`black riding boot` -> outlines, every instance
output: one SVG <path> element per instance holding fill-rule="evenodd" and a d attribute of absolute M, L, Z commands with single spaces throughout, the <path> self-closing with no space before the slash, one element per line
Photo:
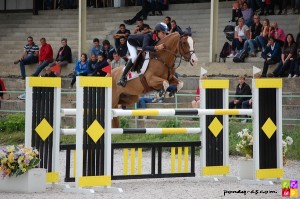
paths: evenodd
<path fill-rule="evenodd" d="M 125 87 L 126 86 L 127 78 L 126 76 L 129 71 L 131 68 L 133 64 L 131 60 L 129 60 L 126 66 L 125 67 L 125 68 L 120 79 L 117 84 L 117 85 Z"/>

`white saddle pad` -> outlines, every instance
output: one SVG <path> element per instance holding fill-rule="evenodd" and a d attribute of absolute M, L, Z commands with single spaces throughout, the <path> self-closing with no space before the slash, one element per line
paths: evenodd
<path fill-rule="evenodd" d="M 132 72 L 134 71 L 129 71 L 129 73 L 127 75 L 127 79 L 128 81 L 134 79 L 138 77 L 142 74 L 144 74 L 148 66 L 150 58 L 149 60 L 149 52 L 146 52 L 145 59 L 145 60 L 141 69 L 139 73 L 136 71 Z"/>

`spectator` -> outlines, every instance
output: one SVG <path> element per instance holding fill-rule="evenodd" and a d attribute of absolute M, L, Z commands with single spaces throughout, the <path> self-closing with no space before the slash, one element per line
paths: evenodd
<path fill-rule="evenodd" d="M 3 99 L 4 91 L 5 93 L 6 89 L 3 81 L 0 77 L 0 110 L 1 108 L 1 102 Z"/>
<path fill-rule="evenodd" d="M 196 91 L 196 94 L 195 98 L 191 103 L 192 108 L 200 108 L 200 88 L 198 87 Z"/>
<path fill-rule="evenodd" d="M 285 72 L 292 69 L 294 64 L 294 60 L 296 59 L 296 44 L 294 38 L 292 34 L 288 34 L 285 39 L 285 43 L 282 49 L 281 59 L 275 70 L 273 71 L 273 75 L 276 77 L 280 76 L 281 77 L 285 76 Z M 291 74 L 289 74 L 288 78 L 292 77 Z"/>
<path fill-rule="evenodd" d="M 88 61 L 88 67 L 89 75 L 91 75 L 97 72 L 96 71 L 97 58 L 95 54 L 94 53 L 91 57 L 91 60 Z"/>
<path fill-rule="evenodd" d="M 151 12 L 153 12 L 148 15 L 151 16 L 156 16 L 154 15 L 158 16 L 162 16 L 163 15 L 162 12 L 162 4 L 161 0 L 151 0 Z M 156 15 L 155 12 L 155 11 L 157 11 Z"/>
<path fill-rule="evenodd" d="M 110 64 L 112 68 L 113 69 L 117 67 L 124 66 L 125 66 L 126 62 L 124 59 L 119 56 L 118 52 L 115 52 L 113 55 L 113 59 Z"/>
<path fill-rule="evenodd" d="M 229 57 L 234 57 L 237 52 L 243 49 L 244 43 L 246 40 L 250 38 L 250 31 L 248 26 L 244 24 L 244 19 L 242 18 L 241 17 L 238 21 L 238 26 L 235 27 L 234 40 L 233 38 L 232 45 L 232 51 Z"/>
<path fill-rule="evenodd" d="M 238 95 L 238 97 L 235 97 L 229 104 L 229 108 L 232 109 L 234 108 L 241 109 L 242 105 L 243 102 L 251 98 L 247 96 L 243 97 L 240 96 L 244 95 L 252 95 L 250 87 L 246 82 L 245 84 L 245 76 L 240 76 L 239 79 L 239 83 L 236 87 L 236 90 L 235 95 Z"/>
<path fill-rule="evenodd" d="M 141 96 L 137 104 L 137 108 L 147 108 L 146 105 L 148 103 L 163 103 L 164 99 L 163 97 L 159 97 L 159 95 L 157 94 L 151 93 L 148 95 L 144 95 L 142 98 Z"/>
<path fill-rule="evenodd" d="M 279 8 L 279 12 L 276 14 L 281 15 L 281 14 L 286 15 L 287 13 L 287 0 L 280 0 L 279 2 L 278 0 Z"/>
<path fill-rule="evenodd" d="M 261 13 L 258 15 L 265 15 L 263 14 L 268 15 L 274 15 L 274 5 L 272 1 L 273 0 L 264 0 L 264 2 L 262 1 L 261 9 Z M 265 10 L 266 8 L 266 13 L 264 12 Z"/>
<path fill-rule="evenodd" d="M 251 26 L 253 22 L 252 18 L 253 16 L 253 12 L 251 8 L 250 9 L 247 2 L 244 2 L 243 5 L 242 9 L 242 13 L 244 20 L 245 24 L 249 27 Z"/>
<path fill-rule="evenodd" d="M 76 76 L 87 76 L 88 74 L 88 65 L 87 56 L 84 52 L 83 54 L 82 52 L 80 60 L 76 62 L 75 69 L 72 81 L 71 82 L 70 87 L 71 89 L 76 81 Z"/>
<path fill-rule="evenodd" d="M 294 64 L 291 69 L 290 72 L 291 77 L 293 75 L 294 79 L 296 77 L 299 77 L 300 75 L 299 66 L 300 68 L 300 31 L 297 35 L 296 42 L 296 48 L 295 53 L 296 53 L 295 57 Z"/>
<path fill-rule="evenodd" d="M 171 17 L 167 16 L 168 17 L 165 17 L 164 21 L 167 26 L 168 26 L 168 30 L 171 30 Z"/>
<path fill-rule="evenodd" d="M 243 101 L 242 104 L 242 109 L 248 109 L 252 108 L 252 97 L 251 99 Z M 247 119 L 245 119 L 240 122 L 242 123 L 246 123 L 247 121 Z M 247 118 L 249 116 L 246 115 L 245 117 Z"/>
<path fill-rule="evenodd" d="M 16 64 L 20 63 L 21 77 L 23 79 L 25 79 L 26 75 L 25 69 L 25 65 L 31 64 L 38 63 L 39 52 L 39 48 L 38 45 L 35 44 L 32 37 L 30 35 L 27 39 L 27 43 L 28 42 L 24 47 L 24 50 L 22 55 L 21 55 L 20 59 L 14 62 L 14 64 Z"/>
<path fill-rule="evenodd" d="M 109 64 L 105 59 L 105 56 L 103 54 L 99 54 L 98 57 L 98 58 L 97 62 L 95 66 L 95 71 L 91 74 L 94 76 L 99 76 L 103 77 L 107 75 L 107 73 L 102 70 L 104 68 L 110 65 Z"/>
<path fill-rule="evenodd" d="M 122 57 L 126 62 L 128 59 L 128 49 L 125 38 L 124 37 L 120 37 L 120 44 L 118 48 L 117 47 L 117 51 L 120 57 Z"/>
<path fill-rule="evenodd" d="M 181 35 L 184 35 L 185 34 L 182 30 L 177 24 L 175 20 L 172 20 L 171 23 L 171 29 L 169 29 L 170 31 L 170 33 L 177 32 Z"/>
<path fill-rule="evenodd" d="M 262 74 L 261 76 L 265 78 L 268 70 L 269 65 L 272 65 L 278 63 L 280 60 L 281 54 L 281 50 L 280 45 L 278 42 L 277 43 L 273 37 L 271 37 L 268 39 L 268 43 L 266 48 L 262 53 L 261 55 L 264 60 L 265 58 Z"/>
<path fill-rule="evenodd" d="M 257 44 L 258 48 L 257 49 L 258 51 L 262 51 L 262 53 L 265 49 L 268 42 L 268 38 L 270 29 L 270 24 L 268 19 L 264 19 L 263 24 L 263 25 L 260 35 L 255 38 L 255 40 Z"/>
<path fill-rule="evenodd" d="M 245 49 L 247 53 L 249 51 L 250 56 L 252 57 L 256 57 L 256 53 L 257 43 L 255 40 L 256 37 L 260 35 L 260 31 L 262 30 L 262 24 L 260 23 L 260 19 L 259 15 L 254 15 L 253 19 L 254 21 L 250 29 L 250 39 L 246 40 L 244 44 L 244 51 Z M 250 52 L 248 49 L 250 46 Z"/>
<path fill-rule="evenodd" d="M 50 68 L 58 64 L 59 66 L 59 68 L 67 66 L 68 64 L 72 62 L 72 54 L 71 49 L 67 44 L 67 40 L 68 39 L 64 38 L 62 39 L 61 40 L 61 45 L 62 45 L 58 51 L 55 61 L 56 62 L 51 63 L 46 71 L 47 74 L 50 74 Z"/>
<path fill-rule="evenodd" d="M 151 27 L 147 24 L 144 24 L 144 23 L 142 19 L 138 19 L 140 20 L 137 20 L 137 25 L 134 31 L 134 34 L 144 34 L 144 31 L 145 27 Z"/>
<path fill-rule="evenodd" d="M 46 43 L 46 39 L 44 38 L 40 38 L 41 46 L 39 57 L 39 66 L 38 64 L 36 71 L 31 75 L 34 76 L 38 76 L 43 69 L 50 64 L 53 60 L 53 52 L 52 48 L 50 44 Z"/>
<path fill-rule="evenodd" d="M 119 30 L 115 33 L 117 34 L 113 34 L 113 38 L 115 39 L 115 45 L 116 49 L 119 47 L 120 43 L 120 39 L 121 37 L 125 38 L 126 41 L 128 36 L 129 36 L 130 32 L 130 30 L 126 29 L 126 28 L 124 24 L 120 24 L 119 26 Z"/>
<path fill-rule="evenodd" d="M 269 37 L 274 37 L 275 41 L 276 41 L 281 45 L 279 46 L 283 47 L 285 40 L 285 34 L 283 29 L 279 28 L 278 29 L 278 25 L 276 21 L 272 23 L 271 26 L 269 34 Z"/>
<path fill-rule="evenodd" d="M 113 58 L 113 53 L 115 52 L 115 48 L 112 46 L 111 46 L 109 41 L 108 40 L 104 40 L 102 44 L 103 46 L 100 52 L 100 54 L 102 54 L 107 61 L 108 62 L 110 62 Z"/>
<path fill-rule="evenodd" d="M 103 48 L 100 44 L 100 42 L 98 38 L 94 38 L 93 41 L 94 46 L 91 48 L 91 51 L 90 56 L 94 55 L 93 54 L 97 57 L 99 53 L 100 54 L 101 53 L 101 49 Z"/>
<path fill-rule="evenodd" d="M 126 24 L 129 25 L 130 25 L 134 24 L 136 21 L 142 18 L 144 19 L 142 20 L 146 20 L 148 14 L 151 9 L 151 4 L 147 1 L 149 0 L 142 0 L 142 9 L 131 19 L 122 21 Z"/>
<path fill-rule="evenodd" d="M 232 4 L 232 17 L 231 22 L 237 22 L 239 18 L 243 17 L 242 16 L 242 14 L 241 10 L 244 0 L 237 0 L 236 2 Z"/>

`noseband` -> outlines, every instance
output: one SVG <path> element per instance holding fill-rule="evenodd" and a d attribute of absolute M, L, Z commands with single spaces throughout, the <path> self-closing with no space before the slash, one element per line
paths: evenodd
<path fill-rule="evenodd" d="M 182 36 L 180 37 L 179 46 L 179 52 L 181 56 L 180 60 L 181 59 L 182 59 L 187 62 L 190 62 L 192 54 L 196 53 L 195 52 L 194 50 L 185 51 L 185 49 L 183 47 L 184 44 L 182 43 L 184 43 L 183 38 L 187 36 Z M 190 56 L 185 56 L 188 54 Z"/>

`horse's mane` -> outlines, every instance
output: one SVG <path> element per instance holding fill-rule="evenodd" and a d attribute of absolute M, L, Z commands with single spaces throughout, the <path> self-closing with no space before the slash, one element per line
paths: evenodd
<path fill-rule="evenodd" d="M 180 37 L 179 33 L 177 32 L 173 32 L 175 33 L 168 34 L 167 36 L 160 40 L 158 42 L 156 45 L 160 45 L 159 44 L 167 42 L 168 40 L 176 36 Z"/>

